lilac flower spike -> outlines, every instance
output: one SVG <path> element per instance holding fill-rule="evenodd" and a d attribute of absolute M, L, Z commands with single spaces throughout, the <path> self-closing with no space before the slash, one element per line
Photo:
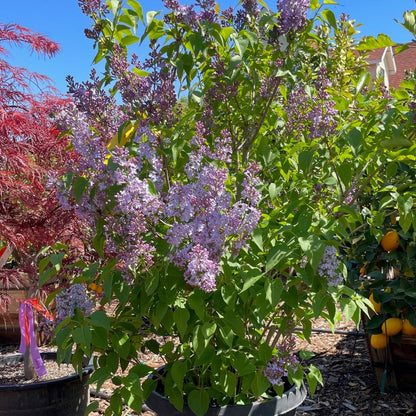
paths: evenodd
<path fill-rule="evenodd" d="M 310 0 L 277 0 L 277 7 L 280 13 L 279 20 L 279 34 L 282 35 L 286 34 L 290 32 L 297 32 L 303 29 L 306 24 L 307 20 L 307 13 L 309 9 L 310 4 Z"/>
<path fill-rule="evenodd" d="M 327 278 L 329 286 L 336 286 L 342 283 L 343 277 L 342 273 L 339 269 L 341 263 L 338 258 L 337 254 L 337 249 L 333 246 L 326 246 L 325 251 L 320 263 L 318 266 L 317 271 L 320 277 Z"/>

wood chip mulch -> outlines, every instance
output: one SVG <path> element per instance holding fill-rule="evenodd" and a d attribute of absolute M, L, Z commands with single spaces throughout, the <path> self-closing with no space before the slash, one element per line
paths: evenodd
<path fill-rule="evenodd" d="M 308 349 L 316 353 L 310 362 L 320 369 L 324 380 L 324 386 L 319 386 L 313 397 L 309 394 L 303 404 L 298 408 L 297 416 L 351 416 L 383 416 L 416 415 L 416 384 L 414 392 L 400 392 L 387 389 L 382 395 L 380 388 L 375 379 L 364 336 L 360 330 L 357 335 L 353 326 L 342 324 L 335 329 L 339 331 L 349 333 L 335 334 L 325 332 L 328 328 L 324 323 L 318 322 L 314 327 L 317 331 L 312 334 L 310 346 L 307 342 L 300 341 L 296 347 L 300 349 Z M 91 413 L 90 416 L 103 416 L 109 402 L 103 397 L 97 398 L 92 395 L 91 400 L 99 401 L 99 409 Z M 151 365 L 157 367 L 161 364 L 156 357 L 149 356 L 146 361 Z M 107 382 L 102 389 L 104 394 L 111 394 L 112 384 Z M 134 416 L 139 415 L 126 407 L 122 416 Z M 140 416 L 157 416 L 153 412 L 144 410 Z M 4 348 L 0 348 L 0 354 L 6 352 Z"/>

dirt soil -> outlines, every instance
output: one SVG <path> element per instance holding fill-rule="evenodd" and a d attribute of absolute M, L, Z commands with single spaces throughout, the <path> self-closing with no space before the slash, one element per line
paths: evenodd
<path fill-rule="evenodd" d="M 298 342 L 297 349 L 307 348 L 316 354 L 309 362 L 320 368 L 324 381 L 324 386 L 319 386 L 314 396 L 308 395 L 302 406 L 298 408 L 297 416 L 327 416 L 331 415 L 344 416 L 354 415 L 359 416 L 383 416 L 416 415 L 416 392 L 400 392 L 388 390 L 382 394 L 375 378 L 369 357 L 365 339 L 361 330 L 357 330 L 351 325 L 339 324 L 336 329 L 343 334 L 334 334 L 326 332 L 329 328 L 324 322 L 317 322 L 314 327 L 318 331 L 313 333 L 310 346 L 305 342 Z M 103 416 L 109 402 L 103 396 L 110 395 L 113 387 L 110 383 L 106 383 L 101 390 L 102 396 L 98 398 L 91 394 L 91 401 L 98 401 L 100 407 L 89 416 Z M 156 356 L 143 356 L 142 359 L 150 365 L 157 367 L 163 364 Z M 0 353 L 12 352 L 16 350 L 17 346 L 0 347 Z M 123 412 L 123 416 L 139 415 L 126 407 Z M 143 416 L 156 416 L 156 414 L 144 408 L 141 414 Z"/>

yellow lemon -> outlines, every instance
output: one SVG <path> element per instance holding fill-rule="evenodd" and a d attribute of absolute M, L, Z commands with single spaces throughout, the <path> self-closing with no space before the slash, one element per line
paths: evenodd
<path fill-rule="evenodd" d="M 373 304 L 375 312 L 380 313 L 381 311 L 381 303 L 375 301 L 374 298 L 373 293 L 371 293 L 369 299 L 372 304 Z"/>
<path fill-rule="evenodd" d="M 405 277 L 410 278 L 415 277 L 414 273 L 412 269 L 409 269 L 405 271 L 404 274 Z"/>
<path fill-rule="evenodd" d="M 412 336 L 416 335 L 416 327 L 412 326 L 408 319 L 405 319 L 403 320 L 402 333 L 406 335 Z"/>
<path fill-rule="evenodd" d="M 388 341 L 388 337 L 384 334 L 372 334 L 371 337 L 370 341 L 371 345 L 374 349 L 381 349 L 386 347 Z"/>
<path fill-rule="evenodd" d="M 383 249 L 389 252 L 396 250 L 399 246 L 400 244 L 400 240 L 399 235 L 396 231 L 392 230 L 386 233 L 382 238 L 380 242 L 381 245 Z"/>
<path fill-rule="evenodd" d="M 385 334 L 389 336 L 393 336 L 397 334 L 402 330 L 403 324 L 402 320 L 399 318 L 388 318 L 382 325 L 382 330 L 383 334 Z"/>

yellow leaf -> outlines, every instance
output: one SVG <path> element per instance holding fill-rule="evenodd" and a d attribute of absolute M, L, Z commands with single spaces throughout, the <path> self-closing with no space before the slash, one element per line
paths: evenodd
<path fill-rule="evenodd" d="M 219 14 L 220 10 L 218 3 L 215 3 L 215 13 L 218 14 Z"/>
<path fill-rule="evenodd" d="M 110 150 L 116 147 L 116 146 L 121 147 L 125 145 L 130 139 L 134 134 L 139 124 L 139 121 L 135 121 L 133 125 L 130 121 L 127 125 L 126 125 L 121 134 L 118 132 L 112 137 L 111 141 L 107 144 L 107 148 Z"/>
<path fill-rule="evenodd" d="M 107 165 L 108 165 L 108 162 L 112 155 L 110 154 L 112 153 L 108 153 L 105 157 L 104 160 L 104 164 Z"/>

